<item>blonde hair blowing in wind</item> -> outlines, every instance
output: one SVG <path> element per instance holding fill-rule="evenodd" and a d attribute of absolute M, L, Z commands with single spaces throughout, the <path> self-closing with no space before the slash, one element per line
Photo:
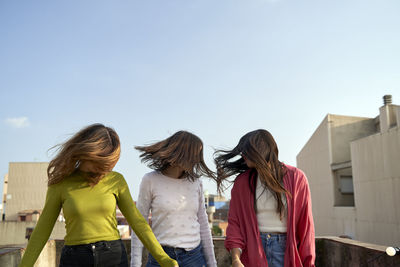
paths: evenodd
<path fill-rule="evenodd" d="M 57 148 L 58 152 L 54 159 L 50 161 L 47 171 L 48 175 L 48 184 L 49 186 L 60 182 L 78 169 L 82 162 L 89 162 L 95 166 L 96 172 L 94 173 L 86 173 L 89 184 L 93 186 L 97 184 L 105 174 L 111 171 L 120 157 L 120 140 L 115 130 L 98 123 L 85 127 L 64 143 L 52 148 Z"/>

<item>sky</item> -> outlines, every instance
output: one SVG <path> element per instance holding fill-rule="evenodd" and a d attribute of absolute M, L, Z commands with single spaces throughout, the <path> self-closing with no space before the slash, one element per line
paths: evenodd
<path fill-rule="evenodd" d="M 9 162 L 49 161 L 55 155 L 48 149 L 66 140 L 83 127 L 98 122 L 114 128 L 120 136 L 122 148 L 121 158 L 115 168 L 125 176 L 134 199 L 136 199 L 141 178 L 149 169 L 140 162 L 139 155 L 133 146 L 148 144 L 164 139 L 179 130 L 188 130 L 203 139 L 205 162 L 214 170 L 213 150 L 233 148 L 244 133 L 261 128 L 269 130 L 275 138 L 280 151 L 280 161 L 296 166 L 296 156 L 328 113 L 376 118 L 384 94 L 393 94 L 393 104 L 400 104 L 400 1 L 344 0 L 331 1 L 317 0 L 216 0 L 80 1 L 0 1 L 0 178 L 7 173 Z M 211 193 L 217 192 L 215 183 L 203 177 L 204 188 Z"/>

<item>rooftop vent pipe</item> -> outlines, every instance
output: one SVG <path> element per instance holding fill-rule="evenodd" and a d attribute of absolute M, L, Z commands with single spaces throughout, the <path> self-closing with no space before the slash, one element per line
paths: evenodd
<path fill-rule="evenodd" d="M 383 97 L 384 105 L 387 105 L 392 104 L 392 95 L 384 95 Z"/>

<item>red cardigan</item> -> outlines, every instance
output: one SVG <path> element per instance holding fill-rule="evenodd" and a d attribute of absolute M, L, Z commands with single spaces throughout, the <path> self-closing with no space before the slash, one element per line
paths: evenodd
<path fill-rule="evenodd" d="M 284 186 L 290 193 L 292 197 L 286 194 L 287 204 L 287 239 L 284 262 L 285 267 L 315 267 L 315 237 L 310 192 L 306 176 L 302 171 L 289 165 L 285 165 L 287 170 L 283 180 Z M 229 252 L 232 248 L 242 248 L 241 260 L 245 267 L 266 267 L 268 266 L 265 254 L 261 242 L 256 215 L 254 209 L 254 196 L 251 192 L 249 184 L 249 179 L 250 169 L 237 177 L 232 188 L 226 240 L 225 245 Z"/>

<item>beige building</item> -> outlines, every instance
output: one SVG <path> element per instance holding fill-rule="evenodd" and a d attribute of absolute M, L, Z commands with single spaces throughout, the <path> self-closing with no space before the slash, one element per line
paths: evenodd
<path fill-rule="evenodd" d="M 312 196 L 316 235 L 348 236 L 357 240 L 377 244 L 398 246 L 400 242 L 400 208 L 396 206 L 400 201 L 400 106 L 391 104 L 391 96 L 384 96 L 384 105 L 379 110 L 379 116 L 372 118 L 345 116 L 328 114 L 297 156 L 297 166 L 307 174 Z"/>
<path fill-rule="evenodd" d="M 45 201 L 47 186 L 47 169 L 48 163 L 44 162 L 9 162 L 8 183 L 8 188 L 6 196 L 5 219 L 7 221 L 18 221 L 18 212 L 25 210 L 29 210 L 42 209 Z"/>
<path fill-rule="evenodd" d="M 0 221 L 4 221 L 5 219 L 5 215 L 4 211 L 6 204 L 6 200 L 8 185 L 8 175 L 7 173 L 4 177 L 3 189 L 2 200 L 0 212 L 1 216 L 0 217 Z"/>
<path fill-rule="evenodd" d="M 27 243 L 26 235 L 30 233 L 35 226 L 45 202 L 47 187 L 47 169 L 48 163 L 44 162 L 13 162 L 9 164 L 9 171 L 4 180 L 3 195 L 4 220 L 0 221 L 0 245 L 23 244 Z M 56 223 L 50 238 L 53 239 L 63 239 L 65 235 L 65 227 L 62 215 L 60 215 L 59 219 Z"/>

